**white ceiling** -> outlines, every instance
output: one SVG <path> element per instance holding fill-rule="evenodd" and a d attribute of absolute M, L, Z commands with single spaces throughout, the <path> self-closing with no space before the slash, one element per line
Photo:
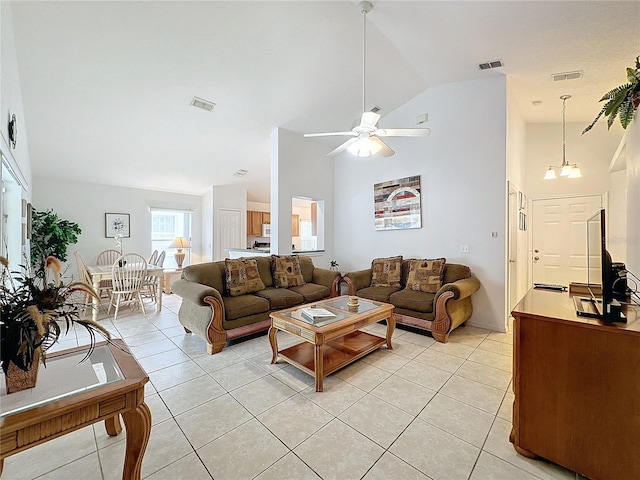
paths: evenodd
<path fill-rule="evenodd" d="M 350 129 L 362 109 L 362 17 L 356 1 L 279 1 L 71 2 L 49 1 L 44 2 L 12 2 L 11 7 L 32 169 L 35 175 L 142 188 L 200 194 L 213 185 L 238 185 L 248 189 L 248 201 L 269 202 L 269 136 L 277 126 L 301 133 Z M 379 105 L 383 116 L 431 86 L 505 74 L 526 122 L 560 122 L 562 93 L 574 96 L 567 103 L 567 121 L 589 123 L 599 111 L 601 94 L 626 81 L 625 72 L 640 52 L 640 1 L 510 1 L 378 1 L 368 16 L 367 109 Z M 585 78 L 553 83 L 550 74 L 583 69 Z M 211 113 L 188 106 L 194 95 L 218 104 Z M 505 67 L 480 72 L 477 63 L 502 58 Z M 406 118 L 406 124 L 392 127 L 414 127 L 416 119 Z M 344 139 L 328 139 L 328 151 Z M 249 170 L 243 178 L 232 176 L 239 169 Z"/>

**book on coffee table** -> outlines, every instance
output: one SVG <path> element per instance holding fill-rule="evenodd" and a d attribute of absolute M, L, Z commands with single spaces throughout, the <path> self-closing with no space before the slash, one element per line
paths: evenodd
<path fill-rule="evenodd" d="M 336 316 L 335 314 L 328 310 L 323 308 L 306 307 L 301 310 L 301 314 L 304 319 L 313 322 L 322 319 L 332 318 Z"/>

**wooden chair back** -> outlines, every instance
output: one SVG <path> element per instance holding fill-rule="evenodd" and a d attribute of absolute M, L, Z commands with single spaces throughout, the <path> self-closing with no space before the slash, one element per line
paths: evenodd
<path fill-rule="evenodd" d="M 98 255 L 96 262 L 97 265 L 113 265 L 117 258 L 122 254 L 117 250 L 111 249 L 109 250 L 105 250 Z"/>
<path fill-rule="evenodd" d="M 143 256 L 133 253 L 128 253 L 116 259 L 112 267 L 112 273 L 113 293 L 134 293 L 139 292 L 145 280 L 147 272 L 147 263 Z"/>

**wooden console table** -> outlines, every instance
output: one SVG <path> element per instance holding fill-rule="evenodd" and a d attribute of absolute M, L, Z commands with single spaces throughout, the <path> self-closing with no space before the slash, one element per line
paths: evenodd
<path fill-rule="evenodd" d="M 514 310 L 514 355 L 513 386 L 515 397 L 513 408 L 513 426 L 510 439 L 518 453 L 532 458 L 540 456 L 590 478 L 602 480 L 640 479 L 640 307 L 626 307 L 627 323 L 606 323 L 598 319 L 577 316 L 570 293 L 531 289 Z"/>
<path fill-rule="evenodd" d="M 127 432 L 124 464 L 122 480 L 140 480 L 143 456 L 151 433 L 151 413 L 144 401 L 144 385 L 149 378 L 120 340 L 114 340 L 123 350 L 105 342 L 99 343 L 89 359 L 78 364 L 87 352 L 87 347 L 80 347 L 47 355 L 47 368 L 40 367 L 38 382 L 35 388 L 7 395 L 3 385 L 1 394 L 2 410 L 0 417 L 1 441 L 0 446 L 0 476 L 6 457 L 25 450 L 89 425 L 104 420 L 107 433 L 113 437 L 121 432 L 120 414 L 124 420 Z"/>

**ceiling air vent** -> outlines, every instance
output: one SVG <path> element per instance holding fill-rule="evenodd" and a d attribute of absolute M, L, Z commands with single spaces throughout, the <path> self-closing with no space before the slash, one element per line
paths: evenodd
<path fill-rule="evenodd" d="M 190 104 L 192 106 L 211 112 L 215 106 L 215 103 L 211 102 L 208 101 L 194 96 Z"/>
<path fill-rule="evenodd" d="M 495 60 L 493 61 L 492 61 L 481 63 L 478 66 L 480 70 L 484 70 L 502 67 L 505 64 L 500 60 Z"/>
<path fill-rule="evenodd" d="M 580 70 L 578 71 L 566 72 L 562 73 L 558 73 L 552 74 L 552 77 L 553 81 L 562 81 L 567 80 L 578 79 L 583 77 L 583 72 L 584 71 Z"/>

